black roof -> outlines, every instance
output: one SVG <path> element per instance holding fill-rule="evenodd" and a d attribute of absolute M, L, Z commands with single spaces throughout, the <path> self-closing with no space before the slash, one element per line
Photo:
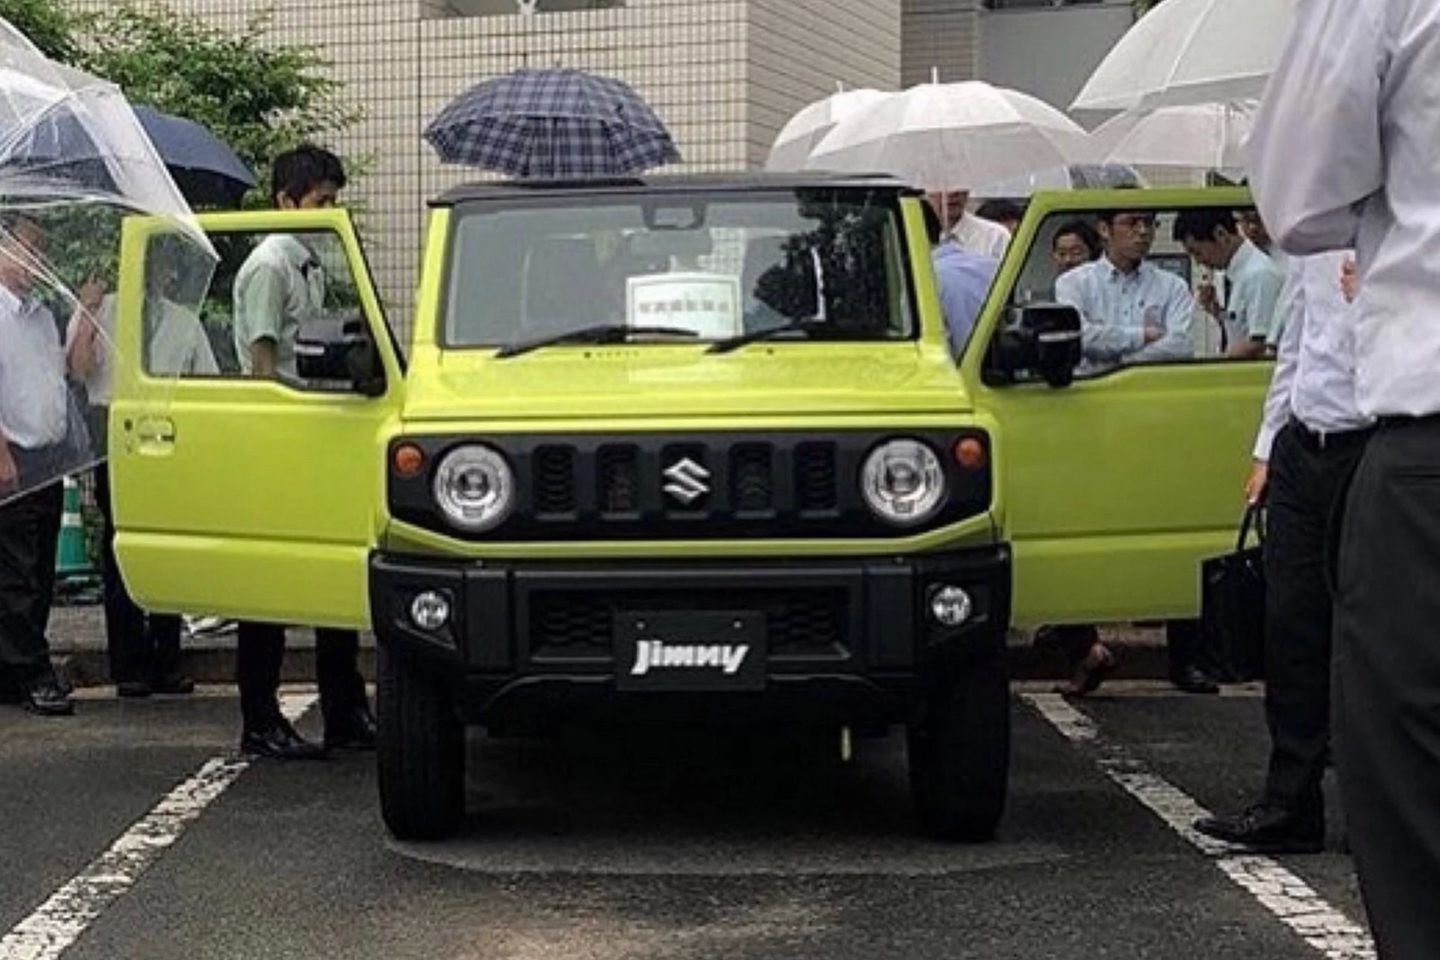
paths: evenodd
<path fill-rule="evenodd" d="M 718 174 L 660 175 L 611 179 L 541 180 L 516 180 L 468 183 L 451 189 L 431 202 L 431 206 L 451 206 L 468 201 L 511 200 L 527 196 L 593 196 L 598 194 L 720 192 L 790 191 L 806 188 L 876 189 L 914 193 L 919 192 L 902 181 L 886 175 L 869 174 L 859 175 L 816 172 L 779 173 L 753 172 L 737 172 Z"/>

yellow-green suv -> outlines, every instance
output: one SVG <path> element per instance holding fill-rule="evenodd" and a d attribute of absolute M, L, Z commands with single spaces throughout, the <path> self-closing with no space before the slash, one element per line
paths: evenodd
<path fill-rule="evenodd" d="M 1243 191 L 1063 193 L 1036 198 L 960 357 L 950 352 L 919 195 L 889 179 L 745 176 L 464 186 L 434 201 L 408 343 L 403 349 L 384 319 L 351 223 L 341 211 L 208 215 L 200 219 L 223 258 L 199 317 L 220 374 L 180 378 L 149 369 L 158 294 L 142 281 L 158 227 L 141 219 L 127 224 L 118 339 L 130 362 L 117 375 L 110 436 L 121 562 L 129 588 L 146 607 L 289 623 L 373 628 L 379 644 L 380 796 L 386 825 L 399 838 L 437 838 L 457 830 L 464 810 L 465 724 L 505 734 L 626 708 L 675 717 L 711 710 L 769 717 L 781 737 L 801 718 L 864 731 L 906 723 L 915 802 L 924 825 L 943 838 L 990 838 L 1005 806 L 1010 740 L 1005 641 L 1011 625 L 1193 617 L 1199 558 L 1227 544 L 1268 365 L 1222 361 L 1197 310 L 1191 362 L 1094 364 L 1085 355 L 1095 318 L 1054 302 L 1050 244 L 1063 221 L 1119 206 L 1167 218 L 1183 207 L 1248 205 Z M 292 369 L 269 381 L 241 374 L 233 327 L 233 274 L 256 245 L 279 233 L 296 239 L 324 284 L 325 308 L 300 319 Z M 1199 285 L 1192 262 L 1162 242 L 1155 262 Z"/>

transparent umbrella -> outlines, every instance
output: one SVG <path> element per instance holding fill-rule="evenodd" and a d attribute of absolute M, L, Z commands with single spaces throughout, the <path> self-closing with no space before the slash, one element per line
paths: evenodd
<path fill-rule="evenodd" d="M 1116 44 L 1091 76 L 1070 108 L 1076 111 L 1118 111 L 1258 98 L 1275 66 L 1295 0 L 1166 0 L 1138 21 Z"/>
<path fill-rule="evenodd" d="M 1085 130 L 1056 109 L 1029 95 L 976 81 L 948 84 L 923 84 L 892 95 L 844 119 L 819 143 L 807 164 L 808 169 L 890 174 L 929 190 L 972 189 L 979 184 L 1004 180 L 1087 160 L 1088 140 Z"/>
<path fill-rule="evenodd" d="M 166 248 L 163 259 L 147 257 L 144 311 L 151 311 L 161 300 L 193 315 L 208 285 L 216 255 L 127 101 L 114 84 L 50 61 L 8 23 L 0 19 L 0 433 L 0 502 L 52 482 L 103 458 L 103 409 L 119 349 L 112 332 L 121 222 L 128 214 L 149 215 Z"/>
<path fill-rule="evenodd" d="M 808 158 L 818 144 L 838 123 L 857 112 L 885 99 L 887 94 L 871 89 L 856 89 L 840 92 L 810 104 L 794 115 L 777 136 L 765 165 L 768 171 L 794 171 L 803 169 Z"/>
<path fill-rule="evenodd" d="M 1220 172 L 1230 176 L 1243 175 L 1246 164 L 1244 146 L 1252 129 L 1258 101 L 1245 101 L 1162 108 L 1157 110 L 1129 112 L 1109 120 L 1091 134 L 1097 153 L 1109 162 L 1152 167 L 1192 168 L 1198 170 Z"/>

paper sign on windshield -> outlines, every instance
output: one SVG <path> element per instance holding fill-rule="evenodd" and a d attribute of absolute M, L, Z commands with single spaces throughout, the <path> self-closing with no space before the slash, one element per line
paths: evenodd
<path fill-rule="evenodd" d="M 731 275 L 703 273 L 668 273 L 627 278 L 627 323 L 632 326 L 664 326 L 692 330 L 702 339 L 721 339 L 739 335 L 742 331 L 741 299 L 738 279 Z"/>

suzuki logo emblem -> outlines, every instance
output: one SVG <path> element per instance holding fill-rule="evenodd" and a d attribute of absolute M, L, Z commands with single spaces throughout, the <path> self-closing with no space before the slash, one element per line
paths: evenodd
<path fill-rule="evenodd" d="M 713 474 L 703 466 L 687 457 L 673 464 L 662 473 L 670 482 L 663 487 L 664 491 L 681 503 L 688 506 L 710 493 L 711 489 L 707 482 Z"/>

